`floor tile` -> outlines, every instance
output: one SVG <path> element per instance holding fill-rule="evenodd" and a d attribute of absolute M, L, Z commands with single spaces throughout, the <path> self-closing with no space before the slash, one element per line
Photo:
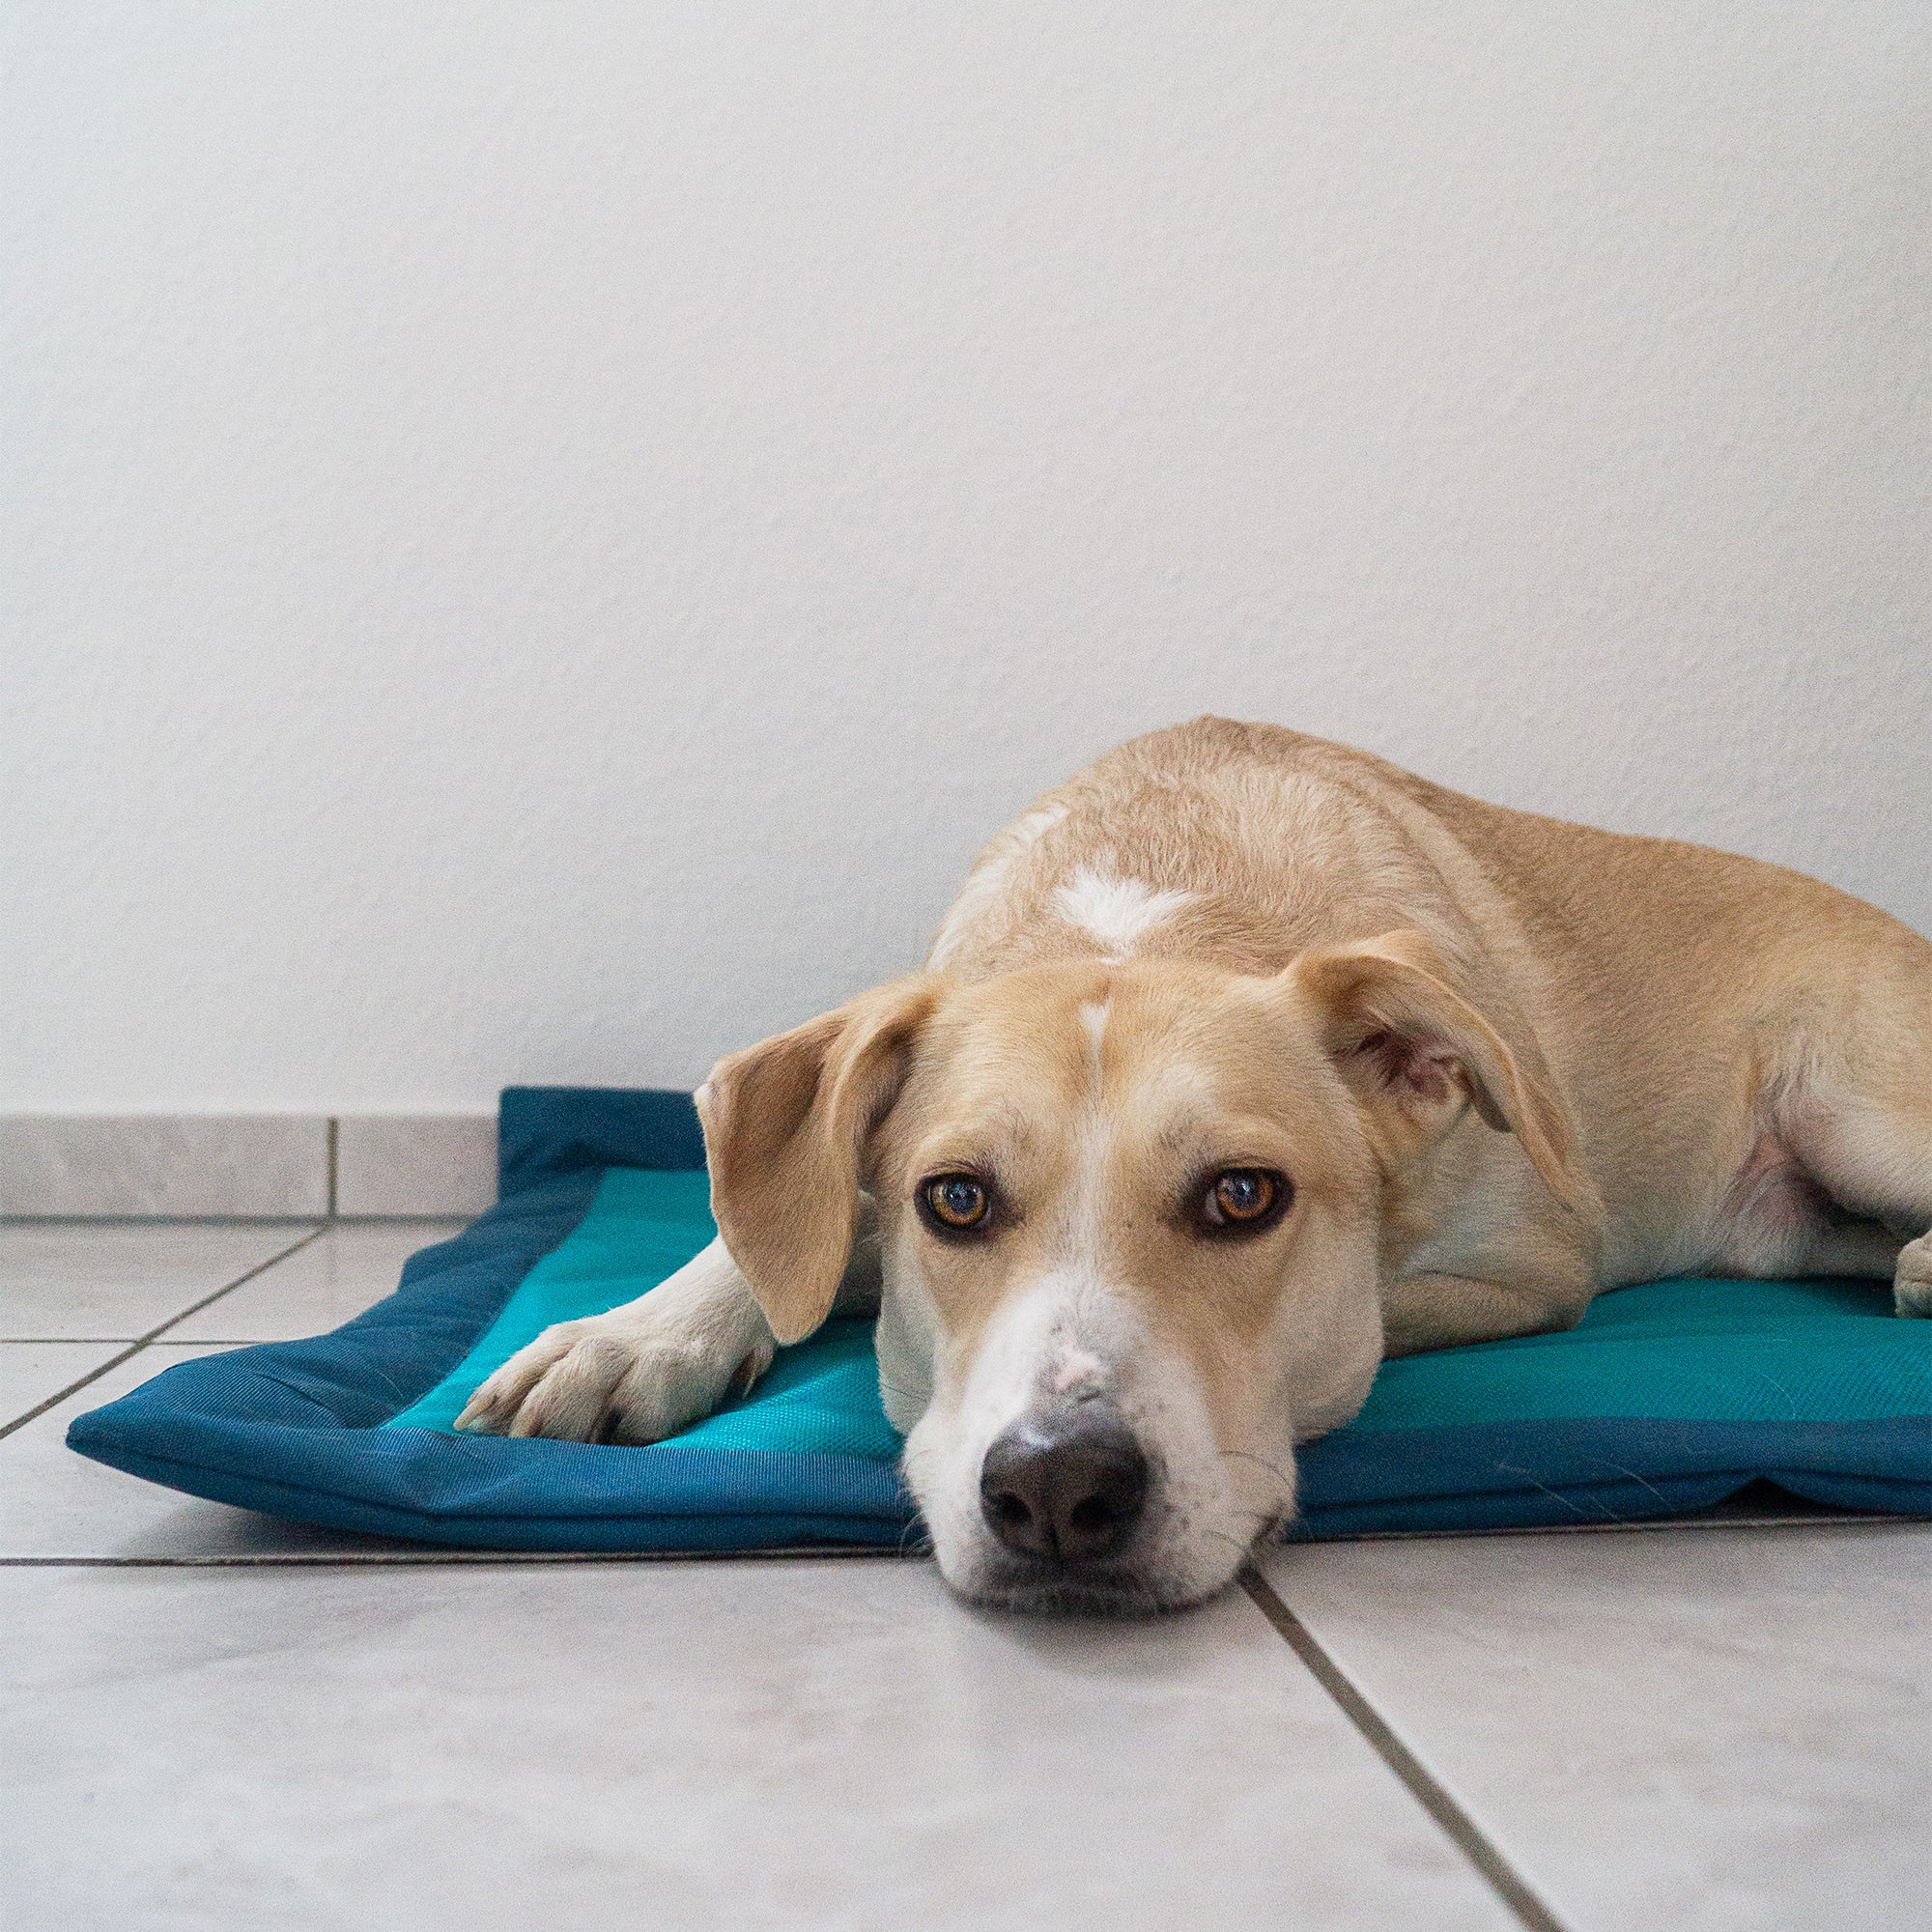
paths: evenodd
<path fill-rule="evenodd" d="M 134 1339 L 302 1239 L 313 1228 L 286 1223 L 176 1226 L 133 1223 L 48 1224 L 0 1223 L 0 1340 Z"/>
<path fill-rule="evenodd" d="M 800 1562 L 779 1565 L 605 1566 L 576 1570 L 0 1570 L 0 1616 L 18 1662 L 0 1705 L 0 1917 L 22 1925 L 259 1926 L 393 1932 L 593 1923 L 867 1932 L 1283 1927 L 1507 1931 L 1512 1922 L 1244 1598 L 1233 1593 L 1199 1614 L 1142 1625 L 1046 1624 L 982 1617 L 952 1603 L 928 1564 Z"/>
<path fill-rule="evenodd" d="M 39 1342 L 31 1343 L 0 1343 L 0 1429 L 119 1352 L 120 1345 L 114 1343 Z"/>
<path fill-rule="evenodd" d="M 339 1325 L 396 1290 L 405 1262 L 419 1249 L 449 1237 L 463 1226 L 459 1220 L 340 1224 L 169 1331 L 169 1341 L 265 1342 L 319 1335 Z"/>
<path fill-rule="evenodd" d="M 1264 1567 L 1274 1589 L 1367 1698 L 1562 1919 L 1579 1932 L 1759 1932 L 1922 1927 L 1932 1865 L 1932 1525 L 1712 1529 L 1699 1534 L 1519 1537 L 1295 1548 L 1270 1555 Z"/>
<path fill-rule="evenodd" d="M 213 1557 L 314 1550 L 379 1553 L 394 1547 L 379 1540 L 349 1537 L 187 1496 L 91 1461 L 66 1448 L 64 1434 L 73 1416 L 124 1395 L 175 1362 L 214 1351 L 205 1348 L 153 1345 L 0 1440 L 0 1559 L 27 1557 Z"/>

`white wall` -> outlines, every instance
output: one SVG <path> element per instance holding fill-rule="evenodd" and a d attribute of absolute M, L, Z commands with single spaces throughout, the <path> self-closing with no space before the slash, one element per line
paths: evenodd
<path fill-rule="evenodd" d="M 1209 708 L 1330 733 L 1508 804 L 1730 845 L 1809 868 L 1932 927 L 1932 670 L 1924 595 L 1926 447 L 1908 429 L 1926 334 L 1931 13 L 1922 0 L 1649 4 L 893 5 L 378 0 L 18 0 L 5 11 L 6 527 L 0 1106 L 31 1110 L 468 1108 L 509 1080 L 691 1083 L 712 1059 L 914 961 L 971 852 L 1034 793 L 1122 735 Z"/>

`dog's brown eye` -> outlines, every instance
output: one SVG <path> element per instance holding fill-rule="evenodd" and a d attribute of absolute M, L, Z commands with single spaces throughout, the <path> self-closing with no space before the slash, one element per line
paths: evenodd
<path fill-rule="evenodd" d="M 1231 1168 L 1214 1175 L 1201 1196 L 1200 1219 L 1205 1228 L 1218 1232 L 1256 1231 L 1274 1220 L 1286 1206 L 1293 1189 L 1286 1176 L 1271 1170 L 1256 1168 Z"/>
<path fill-rule="evenodd" d="M 918 1199 L 929 1224 L 941 1233 L 965 1234 L 979 1231 L 989 1222 L 992 1210 L 992 1194 L 986 1183 L 970 1174 L 952 1174 L 935 1177 L 923 1182 Z"/>

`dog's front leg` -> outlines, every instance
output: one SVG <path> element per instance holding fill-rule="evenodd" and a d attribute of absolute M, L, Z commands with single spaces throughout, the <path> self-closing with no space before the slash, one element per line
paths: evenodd
<path fill-rule="evenodd" d="M 459 1430 L 582 1441 L 654 1442 L 715 1410 L 735 1381 L 747 1387 L 771 1364 L 773 1336 L 747 1281 L 719 1239 L 644 1296 L 601 1315 L 555 1324 L 510 1359 L 478 1388 L 455 1424 Z"/>

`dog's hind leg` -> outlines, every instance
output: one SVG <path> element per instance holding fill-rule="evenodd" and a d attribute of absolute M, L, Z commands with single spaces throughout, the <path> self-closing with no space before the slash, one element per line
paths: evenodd
<path fill-rule="evenodd" d="M 1867 1224 L 1820 1230 L 1820 1253 L 1809 1261 L 1820 1271 L 1854 1272 L 1852 1248 L 1863 1243 L 1876 1272 L 1889 1247 L 1897 1250 L 1890 1265 L 1899 1314 L 1932 1316 L 1932 945 L 1899 926 L 1858 957 L 1845 1035 L 1805 1055 L 1806 1063 L 1783 1107 L 1788 1136 L 1804 1166 L 1839 1207 Z"/>
<path fill-rule="evenodd" d="M 1394 1356 L 1521 1335 L 1554 1332 L 1576 1326 L 1590 1303 L 1593 1286 L 1580 1264 L 1572 1273 L 1533 1278 L 1527 1274 L 1512 1285 L 1437 1272 L 1407 1274 L 1384 1286 L 1382 1311 L 1385 1353 Z"/>

